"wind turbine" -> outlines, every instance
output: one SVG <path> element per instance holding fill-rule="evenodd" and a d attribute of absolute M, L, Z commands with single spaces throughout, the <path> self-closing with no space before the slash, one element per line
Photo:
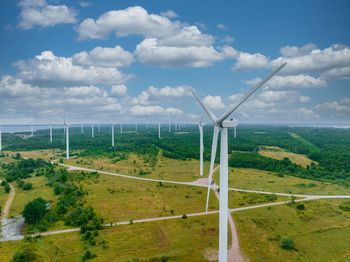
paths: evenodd
<path fill-rule="evenodd" d="M 135 126 L 135 130 L 137 133 L 138 128 L 138 124 L 136 120 Z"/>
<path fill-rule="evenodd" d="M 170 134 L 171 130 L 170 119 L 168 122 L 168 128 Z"/>
<path fill-rule="evenodd" d="M 0 151 L 2 151 L 2 133 L 1 124 L 0 127 Z"/>
<path fill-rule="evenodd" d="M 98 123 L 98 131 L 100 134 L 100 120 Z"/>
<path fill-rule="evenodd" d="M 203 153 L 204 149 L 203 136 L 203 127 L 205 124 L 202 120 L 204 119 L 201 119 L 201 120 L 198 124 L 200 135 L 200 176 L 203 176 Z"/>
<path fill-rule="evenodd" d="M 92 121 L 91 125 L 91 129 L 92 131 L 91 130 L 92 134 L 92 138 L 94 138 L 94 124 Z"/>
<path fill-rule="evenodd" d="M 120 132 L 122 135 L 123 132 L 122 121 L 120 124 Z"/>
<path fill-rule="evenodd" d="M 31 122 L 31 136 L 35 135 L 34 134 L 34 131 L 33 122 Z"/>
<path fill-rule="evenodd" d="M 228 111 L 217 118 L 214 114 L 200 99 L 191 87 L 190 90 L 195 98 L 203 109 L 212 120 L 214 125 L 214 131 L 213 136 L 211 157 L 210 170 L 208 181 L 208 191 L 210 190 L 211 180 L 216 153 L 218 135 L 221 130 L 220 160 L 220 189 L 219 212 L 219 262 L 227 262 L 227 238 L 228 216 L 228 135 L 227 137 L 228 128 L 236 126 L 236 121 L 225 120 L 240 106 L 259 88 L 284 67 L 287 63 L 284 63 L 269 75 L 265 79 L 261 81 L 245 95 L 239 103 Z"/>
<path fill-rule="evenodd" d="M 114 147 L 114 125 L 112 121 L 111 125 L 111 129 L 112 143 L 112 147 Z"/>
<path fill-rule="evenodd" d="M 69 125 L 66 120 L 64 120 L 64 124 L 66 131 L 66 159 L 69 159 Z"/>
<path fill-rule="evenodd" d="M 158 137 L 160 140 L 160 122 L 158 122 Z"/>
<path fill-rule="evenodd" d="M 236 138 L 236 125 L 234 128 L 234 138 Z"/>
<path fill-rule="evenodd" d="M 84 132 L 83 125 L 84 124 L 81 124 L 81 132 L 82 136 Z"/>
<path fill-rule="evenodd" d="M 50 128 L 50 143 L 52 143 L 52 127 L 51 120 L 49 124 Z"/>

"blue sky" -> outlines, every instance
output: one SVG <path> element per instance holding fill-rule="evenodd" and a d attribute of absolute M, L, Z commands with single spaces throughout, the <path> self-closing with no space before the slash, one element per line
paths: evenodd
<path fill-rule="evenodd" d="M 209 107 L 218 114 L 229 109 L 255 84 L 285 61 L 288 65 L 233 115 L 241 123 L 350 123 L 350 31 L 350 1 L 108 1 L 26 0 L 18 1 L 2 0 L 0 4 L 0 39 L 1 43 L 0 54 L 0 123 L 59 122 L 65 117 L 72 122 L 109 121 L 123 121 L 128 122 L 160 119 L 193 122 L 202 117 L 203 113 L 188 91 L 188 87 L 194 88 Z"/>

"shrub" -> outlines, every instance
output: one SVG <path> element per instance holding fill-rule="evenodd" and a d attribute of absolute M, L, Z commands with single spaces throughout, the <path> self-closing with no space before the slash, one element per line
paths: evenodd
<path fill-rule="evenodd" d="M 86 252 L 82 258 L 82 261 L 85 261 L 91 259 L 98 257 L 96 256 L 98 255 L 94 254 L 88 250 L 87 252 L 86 250 Z"/>
<path fill-rule="evenodd" d="M 288 238 L 283 238 L 281 242 L 281 246 L 283 249 L 290 250 L 294 249 L 294 243 L 292 239 Z"/>
<path fill-rule="evenodd" d="M 95 214 L 94 213 L 92 207 L 82 208 L 83 207 L 78 207 L 69 212 L 66 217 L 65 221 L 65 225 L 74 226 L 80 226 L 84 224 L 88 224 L 86 223 L 93 218 Z"/>
<path fill-rule="evenodd" d="M 184 214 L 182 217 L 182 219 L 187 219 L 187 215 Z"/>
<path fill-rule="evenodd" d="M 5 192 L 8 193 L 10 192 L 11 188 L 8 183 L 5 185 Z"/>
<path fill-rule="evenodd" d="M 1 186 L 5 186 L 7 184 L 5 180 L 2 180 L 1 185 Z"/>
<path fill-rule="evenodd" d="M 32 224 L 39 222 L 46 213 L 46 203 L 47 201 L 43 199 L 40 197 L 41 198 L 37 198 L 31 201 L 26 204 L 23 212 L 22 213 L 25 219 L 25 222 Z"/>
<path fill-rule="evenodd" d="M 26 182 L 28 183 L 24 183 L 23 188 L 23 190 L 31 190 L 32 188 L 32 183 Z"/>
<path fill-rule="evenodd" d="M 300 204 L 296 206 L 297 210 L 305 210 L 305 208 L 304 204 Z"/>

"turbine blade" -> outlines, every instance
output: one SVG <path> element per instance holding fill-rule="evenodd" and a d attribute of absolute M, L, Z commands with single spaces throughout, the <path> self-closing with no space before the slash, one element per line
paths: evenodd
<path fill-rule="evenodd" d="M 258 89 L 263 85 L 271 78 L 283 68 L 287 63 L 284 63 L 271 73 L 264 79 L 261 81 L 244 96 L 240 102 L 231 109 L 225 113 L 221 116 L 219 118 L 217 121 L 217 122 L 220 126 L 222 122 L 232 113 L 242 104 Z"/>
<path fill-rule="evenodd" d="M 193 89 L 191 87 L 189 88 L 191 92 L 197 101 L 208 115 L 213 121 L 215 124 L 216 122 L 216 117 L 212 111 L 203 103 Z"/>
<path fill-rule="evenodd" d="M 218 139 L 218 135 L 220 131 L 220 127 L 214 125 L 213 138 L 212 145 L 211 158 L 210 169 L 208 179 L 208 188 L 207 193 L 206 210 L 207 213 L 208 209 L 209 199 L 210 193 L 210 189 L 212 178 L 214 165 L 215 161 L 217 146 Z"/>

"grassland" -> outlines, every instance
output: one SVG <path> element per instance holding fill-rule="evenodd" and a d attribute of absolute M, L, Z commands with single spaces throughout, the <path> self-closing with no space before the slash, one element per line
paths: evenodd
<path fill-rule="evenodd" d="M 263 156 L 279 160 L 282 160 L 283 158 L 287 158 L 292 162 L 302 166 L 305 168 L 312 163 L 317 164 L 317 162 L 313 161 L 310 159 L 305 155 L 301 154 L 297 154 L 285 151 L 285 150 L 279 147 L 273 146 L 261 146 L 259 149 L 258 153 Z"/>
<path fill-rule="evenodd" d="M 134 180 L 124 178 L 101 174 L 99 178 L 82 181 L 84 189 L 88 190 L 88 195 L 84 197 L 87 205 L 91 205 L 95 210 L 98 215 L 104 218 L 106 222 L 117 221 L 122 221 L 140 218 L 147 218 L 199 212 L 205 211 L 206 195 L 206 188 L 184 185 L 180 185 L 165 183 L 158 183 L 150 181 Z M 213 193 L 211 191 L 210 204 L 210 209 L 218 209 L 218 202 Z"/>
<path fill-rule="evenodd" d="M 316 146 L 310 142 L 306 140 L 298 135 L 294 133 L 290 133 L 291 136 L 307 147 L 310 151 L 311 152 L 320 152 L 320 149 Z"/>
<path fill-rule="evenodd" d="M 196 261 L 206 261 L 205 257 L 207 253 L 218 248 L 218 215 L 203 216 L 184 219 L 175 219 L 171 220 L 127 225 L 108 228 L 100 232 L 96 246 L 88 249 L 97 254 L 97 258 L 88 261 L 100 261 Z M 85 251 L 78 232 L 57 235 L 45 236 L 38 238 L 35 245 L 38 249 L 37 253 L 41 256 L 34 261 L 51 261 L 80 262 Z M 10 241 L 1 244 L 0 253 L 0 261 L 7 262 L 11 259 L 17 248 L 23 241 L 18 242 Z M 98 244 L 103 240 L 107 241 L 108 248 L 104 249 Z M 161 260 L 162 257 L 168 260 Z"/>
<path fill-rule="evenodd" d="M 281 176 L 276 173 L 254 169 L 238 168 L 229 168 L 229 187 L 236 188 L 271 192 L 284 193 L 304 194 L 323 195 L 343 195 L 345 194 L 350 195 L 350 189 L 340 185 L 324 182 L 315 181 L 315 180 L 304 179 L 286 175 Z M 215 172 L 214 177 L 217 184 L 219 181 L 219 172 Z"/>
<path fill-rule="evenodd" d="M 4 187 L 2 186 L 0 186 L 0 214 L 1 214 L 5 204 L 8 197 L 8 193 L 6 193 Z M 1 181 L 1 177 L 0 179 Z"/>
<path fill-rule="evenodd" d="M 326 200 L 306 201 L 302 203 L 306 209 L 300 211 L 295 207 L 284 205 L 274 206 L 266 208 L 260 208 L 236 212 L 233 214 L 238 230 L 241 248 L 243 252 L 252 262 L 259 261 L 312 261 L 323 262 L 334 261 L 343 262 L 350 260 L 350 212 L 340 208 L 344 204 L 350 208 L 350 204 L 349 200 Z M 280 247 L 281 239 L 285 237 L 291 238 L 295 244 L 295 250 L 285 250 Z"/>
<path fill-rule="evenodd" d="M 17 186 L 16 182 L 11 183 L 14 185 L 15 189 L 15 197 L 12 203 L 9 214 L 11 216 L 9 217 L 18 215 L 23 211 L 25 204 L 34 199 L 40 197 L 44 198 L 46 200 L 54 200 L 57 198 L 54 196 L 53 189 L 45 184 L 47 184 L 47 180 L 44 176 L 40 176 L 38 177 L 34 177 L 25 179 L 22 181 L 32 183 L 33 187 L 33 189 L 31 190 L 25 191 Z"/>
<path fill-rule="evenodd" d="M 128 154 L 128 159 L 124 160 L 116 161 L 116 159 L 104 157 L 90 157 L 74 158 L 67 160 L 62 160 L 65 164 L 112 172 L 142 177 L 178 181 L 193 181 L 197 179 L 199 175 L 199 160 L 181 160 L 171 159 L 164 157 L 159 154 L 157 163 L 153 168 L 143 159 L 135 154 Z M 209 162 L 204 162 L 204 176 L 207 176 L 209 171 Z M 147 173 L 140 176 L 140 170 L 141 170 Z"/>
<path fill-rule="evenodd" d="M 54 151 L 50 149 L 41 149 L 43 150 L 24 151 L 15 152 L 11 151 L 4 151 L 4 153 L 11 154 L 13 154 L 20 153 L 22 157 L 32 158 L 34 159 L 41 158 L 46 160 L 55 159 L 59 158 L 64 151 L 57 149 L 54 150 Z"/>

